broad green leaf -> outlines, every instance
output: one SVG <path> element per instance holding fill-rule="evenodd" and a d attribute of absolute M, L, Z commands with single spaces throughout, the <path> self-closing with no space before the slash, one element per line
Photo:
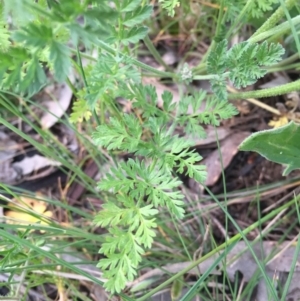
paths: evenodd
<path fill-rule="evenodd" d="M 257 152 L 269 160 L 278 163 L 283 164 L 287 166 L 283 173 L 284 176 L 296 169 L 300 169 L 300 126 L 292 121 L 290 123 L 282 127 L 274 129 L 258 132 L 248 137 L 239 147 L 240 150 L 245 151 L 253 151 Z"/>

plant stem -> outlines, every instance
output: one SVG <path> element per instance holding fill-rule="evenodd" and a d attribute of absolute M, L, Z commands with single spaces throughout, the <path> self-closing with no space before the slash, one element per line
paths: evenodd
<path fill-rule="evenodd" d="M 226 39 L 228 39 L 232 34 L 233 30 L 237 29 L 238 27 L 239 22 L 241 22 L 247 12 L 248 8 L 253 0 L 248 0 L 247 2 L 233 24 L 230 28 L 226 35 Z"/>
<path fill-rule="evenodd" d="M 84 70 L 82 63 L 82 59 L 81 58 L 79 48 L 77 44 L 77 54 L 78 62 L 80 70 L 81 75 L 83 79 L 84 85 L 88 93 L 89 93 L 88 83 L 87 82 Z M 92 110 L 92 114 L 98 126 L 99 124 L 100 126 L 100 121 L 97 115 L 95 110 Z"/>
<path fill-rule="evenodd" d="M 253 34 L 252 38 L 262 33 L 271 29 L 281 20 L 285 13 L 284 14 L 284 10 L 282 6 L 280 6 L 257 31 Z M 296 3 L 296 0 L 286 0 L 285 2 L 285 6 L 288 10 L 292 8 Z"/>
<path fill-rule="evenodd" d="M 291 63 L 292 63 L 298 59 L 299 59 L 300 55 L 300 53 L 296 53 L 287 58 L 274 65 L 273 64 L 270 68 L 269 66 L 270 69 L 274 67 L 274 68 L 287 65 Z M 268 69 L 268 68 L 269 67 L 265 68 Z"/>
<path fill-rule="evenodd" d="M 132 61 L 133 64 L 143 69 L 158 75 L 162 77 L 169 77 L 175 80 L 179 79 L 179 75 L 178 75 L 174 73 L 161 71 L 156 69 L 141 62 L 137 60 L 127 56 L 122 53 L 118 53 L 119 55 L 120 56 Z M 104 42 L 100 40 L 96 40 L 95 43 L 96 44 L 101 48 L 113 55 L 116 55 L 117 51 Z"/>
<path fill-rule="evenodd" d="M 293 37 L 295 41 L 298 53 L 300 53 L 300 43 L 297 31 L 296 30 L 295 25 L 292 21 L 294 20 L 294 18 L 292 19 L 286 6 L 283 2 L 283 0 L 280 0 L 281 6 L 282 6 L 287 19 L 290 26 Z"/>
<path fill-rule="evenodd" d="M 285 33 L 287 31 L 291 30 L 291 24 L 296 25 L 300 23 L 300 15 L 299 15 L 288 21 L 286 21 L 279 25 L 269 30 L 254 36 L 253 36 L 247 40 L 252 43 L 253 43 L 261 41 L 266 39 L 274 35 L 279 34 Z"/>
<path fill-rule="evenodd" d="M 279 65 L 277 68 L 277 64 L 275 67 L 275 65 L 270 67 L 266 67 L 266 68 L 268 72 L 268 73 L 272 73 L 277 72 L 289 70 L 293 71 L 298 70 L 300 69 L 300 63 L 296 63 L 292 64 L 280 67 Z"/>
<path fill-rule="evenodd" d="M 214 79 L 218 76 L 216 75 L 211 74 L 207 75 L 197 75 L 193 76 L 193 80 L 209 80 Z"/>
<path fill-rule="evenodd" d="M 170 71 L 171 72 L 172 72 L 172 68 L 171 68 L 165 63 L 155 47 L 154 47 L 152 42 L 149 37 L 150 36 L 146 36 L 144 39 L 144 42 L 150 52 L 157 62 L 165 68 L 165 69 Z"/>
<path fill-rule="evenodd" d="M 240 92 L 236 93 L 228 94 L 228 99 L 232 99 L 230 100 L 242 98 L 248 99 L 246 98 L 259 98 L 275 96 L 282 95 L 295 91 L 300 91 L 300 80 L 297 80 L 297 81 L 279 86 L 260 90 L 244 92 Z"/>

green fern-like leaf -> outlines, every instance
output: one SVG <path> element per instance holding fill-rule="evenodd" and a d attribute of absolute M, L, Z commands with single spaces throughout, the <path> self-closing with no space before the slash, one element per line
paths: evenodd
<path fill-rule="evenodd" d="M 109 124 L 104 124 L 96 128 L 96 130 L 93 134 L 93 138 L 96 144 L 107 147 L 109 149 L 116 149 L 125 150 L 131 152 L 135 152 L 139 149 L 139 145 L 141 140 L 142 130 L 137 119 L 133 115 L 125 114 L 122 123 L 119 119 L 111 117 Z"/>
<path fill-rule="evenodd" d="M 175 13 L 175 8 L 180 6 L 180 4 L 179 0 L 159 0 L 159 1 L 161 4 L 162 8 L 163 8 L 167 10 L 169 16 L 174 17 Z"/>
<path fill-rule="evenodd" d="M 131 12 L 138 8 L 141 4 L 141 0 L 125 0 L 121 2 L 121 4 L 120 8 L 121 12 Z"/>
<path fill-rule="evenodd" d="M 209 124 L 217 126 L 219 126 L 220 122 L 220 120 L 225 120 L 230 118 L 237 114 L 238 114 L 238 112 L 235 106 L 234 106 L 230 103 L 226 101 L 221 101 L 217 98 L 213 97 L 209 97 L 206 102 L 206 106 L 203 112 L 199 113 L 197 117 L 200 122 L 205 124 Z"/>
<path fill-rule="evenodd" d="M 274 5 L 278 4 L 278 1 L 276 0 L 252 0 L 251 3 L 249 15 L 253 18 L 256 19 L 264 17 L 268 11 L 270 11 L 274 9 Z"/>
<path fill-rule="evenodd" d="M 53 40 L 50 46 L 50 55 L 49 57 L 53 64 L 55 76 L 58 81 L 64 81 L 68 75 L 70 71 L 71 65 L 70 52 L 66 45 L 63 44 Z"/>
<path fill-rule="evenodd" d="M 227 76 L 233 83 L 235 87 L 240 88 L 255 83 L 257 80 L 265 75 L 267 71 L 264 67 L 269 66 L 279 61 L 284 52 L 283 46 L 273 43 L 268 44 L 266 41 L 261 44 L 255 43 L 243 42 L 233 46 L 228 52 L 227 50 L 227 41 L 223 41 L 218 43 L 214 51 L 211 52 L 208 58 L 207 65 L 207 70 L 211 73 L 215 75 L 211 82 L 213 91 L 220 100 L 227 100 L 226 83 L 226 78 Z"/>
<path fill-rule="evenodd" d="M 123 20 L 123 23 L 125 26 L 132 27 L 140 24 L 150 17 L 153 11 L 152 6 L 148 5 L 143 6 L 139 7 L 136 10 L 129 12 L 126 14 Z"/>
<path fill-rule="evenodd" d="M 47 46 L 48 42 L 51 42 L 52 36 L 52 28 L 43 24 L 30 23 L 25 27 L 23 27 L 18 31 L 14 33 L 13 38 L 16 42 L 23 43 L 28 46 L 39 47 L 37 48 L 42 48 Z"/>
<path fill-rule="evenodd" d="M 110 225 L 114 228 L 110 228 L 109 234 L 106 238 L 106 242 L 102 244 L 100 251 L 108 258 L 100 260 L 98 266 L 103 269 L 105 278 L 110 279 L 105 283 L 105 287 L 112 292 L 120 292 L 126 284 L 126 281 L 132 281 L 136 273 L 136 269 L 141 260 L 144 253 L 144 250 L 142 246 L 150 248 L 152 244 L 155 233 L 153 229 L 157 227 L 154 219 L 147 219 L 147 218 L 155 215 L 159 212 L 151 207 L 153 205 L 148 205 L 140 208 L 136 207 L 132 208 L 123 209 L 111 203 L 104 205 L 104 210 L 99 213 L 94 221 L 99 225 L 104 226 Z M 124 229 L 113 226 L 119 226 L 122 225 Z"/>
<path fill-rule="evenodd" d="M 132 281 L 136 274 L 136 268 L 142 259 L 144 252 L 143 248 L 139 245 L 139 239 L 132 233 L 126 230 L 122 230 L 117 228 L 110 229 L 110 236 L 108 236 L 105 243 L 103 243 L 99 253 L 105 254 L 107 258 L 100 261 L 97 266 L 101 268 L 104 272 L 104 277 L 109 280 L 104 284 L 105 288 L 111 292 L 115 292 L 119 293 L 125 286 L 127 281 Z"/>
<path fill-rule="evenodd" d="M 0 51 L 6 52 L 9 48 L 11 46 L 10 35 L 10 34 L 7 28 L 8 26 L 5 22 L 1 21 L 0 22 Z"/>
<path fill-rule="evenodd" d="M 141 40 L 146 36 L 148 32 L 148 28 L 146 27 L 134 27 L 132 28 L 127 30 L 127 29 L 122 32 L 122 36 L 120 38 L 120 43 L 121 41 L 124 45 L 128 45 L 130 43 L 131 43 L 135 44 Z"/>
<path fill-rule="evenodd" d="M 89 88 L 85 96 L 88 104 L 91 110 L 95 109 L 99 100 L 103 100 L 108 98 L 112 100 L 112 99 L 123 96 L 128 97 L 128 91 L 127 84 L 140 84 L 141 80 L 141 76 L 139 71 L 135 67 L 131 65 L 130 59 L 124 58 L 115 57 L 111 55 L 107 54 L 101 54 L 98 59 L 97 63 L 94 67 L 89 73 L 87 80 L 89 83 Z M 127 95 L 123 95 L 124 92 Z"/>
<path fill-rule="evenodd" d="M 266 74 L 267 70 L 262 67 L 271 65 L 278 62 L 284 53 L 284 49 L 281 45 L 272 43 L 268 44 L 266 41 L 261 44 L 256 43 L 252 44 L 245 42 L 239 44 L 233 47 L 228 51 L 227 58 L 227 66 L 229 70 L 229 78 L 237 88 L 245 87 L 256 82 L 260 78 Z"/>
<path fill-rule="evenodd" d="M 207 61 L 207 71 L 212 74 L 223 74 L 225 71 L 227 67 L 227 61 L 226 63 L 227 57 L 227 40 L 224 40 L 219 43 L 218 42 L 215 48 L 209 55 Z"/>
<path fill-rule="evenodd" d="M 73 123 L 79 123 L 83 122 L 83 120 L 87 121 L 91 118 L 92 114 L 92 112 L 90 111 L 88 106 L 86 100 L 85 100 L 81 98 L 75 101 L 72 108 L 72 112 L 70 116 L 70 122 Z"/>
<path fill-rule="evenodd" d="M 99 183 L 99 189 L 106 190 L 120 191 L 124 194 L 129 194 L 132 198 L 139 199 L 142 197 L 146 196 L 154 207 L 168 205 L 167 206 L 172 207 L 172 212 L 179 218 L 183 216 L 184 211 L 182 208 L 183 203 L 182 200 L 183 196 L 178 190 L 174 190 L 182 183 L 177 179 L 173 179 L 167 176 L 164 167 L 159 165 L 153 168 L 146 166 L 144 162 L 140 162 L 130 159 L 127 163 L 122 162 L 118 168 L 112 168 L 111 173 L 106 176 L 106 178 Z"/>

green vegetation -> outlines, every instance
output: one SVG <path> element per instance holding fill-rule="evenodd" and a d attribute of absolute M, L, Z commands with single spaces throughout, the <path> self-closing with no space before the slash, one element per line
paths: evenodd
<path fill-rule="evenodd" d="M 103 286 L 111 294 L 117 293 L 125 300 L 145 300 L 169 284 L 173 284 L 172 294 L 179 297 L 184 287 L 188 289 L 182 300 L 191 300 L 202 288 L 211 300 L 215 298 L 206 287 L 210 274 L 218 264 L 226 268 L 224 258 L 240 239 L 244 240 L 263 276 L 273 300 L 280 300 L 274 286 L 247 237 L 252 230 L 259 228 L 261 233 L 255 240 L 262 240 L 268 231 L 262 231 L 262 225 L 286 210 L 298 216 L 297 197 L 260 218 L 248 227 L 242 229 L 228 211 L 228 202 L 235 194 L 227 193 L 223 167 L 224 195 L 214 195 L 205 185 L 209 170 L 201 163 L 202 157 L 196 149 L 193 137 L 205 138 L 208 124 L 216 129 L 223 122 L 239 114 L 233 99 L 282 95 L 300 89 L 300 81 L 254 91 L 252 86 L 275 68 L 282 70 L 299 68 L 300 45 L 299 40 L 299 10 L 298 1 L 254 0 L 227 0 L 211 1 L 209 6 L 199 3 L 201 17 L 194 13 L 192 2 L 168 0 L 155 1 L 133 0 L 62 0 L 5 0 L 0 3 L 1 16 L 0 25 L 0 124 L 28 143 L 45 156 L 59 163 L 59 168 L 69 176 L 68 186 L 78 181 L 87 191 L 88 207 L 69 204 L 65 193 L 63 199 L 41 198 L 53 209 L 58 208 L 69 221 L 68 226 L 41 216 L 40 222 L 12 225 L 3 222 L 1 230 L 1 265 L 4 272 L 10 273 L 9 282 L 17 275 L 20 283 L 13 284 L 12 295 L 19 295 L 24 283 L 28 289 L 47 283 L 55 283 L 58 291 L 74 285 L 77 274 L 91 282 Z M 54 136 L 52 131 L 41 124 L 35 110 L 46 110 L 36 96 L 53 83 L 66 83 L 73 92 L 72 112 L 66 112 L 57 118 L 59 124 L 73 131 L 85 157 L 78 163 L 76 154 Z M 201 195 L 195 200 L 186 190 L 185 179 L 192 179 L 209 193 L 205 199 L 212 201 L 225 215 L 226 241 L 222 244 L 215 241 L 212 233 L 206 233 L 207 221 L 198 207 Z M 171 36 L 180 36 L 184 28 L 191 28 L 189 49 L 179 60 L 177 70 L 166 64 L 151 38 L 165 31 Z M 164 282 L 142 283 L 140 288 L 130 289 L 128 284 L 138 278 L 140 268 L 152 268 L 189 260 L 190 265 Z M 75 258 L 85 254 L 101 271 L 101 276 L 92 274 L 62 257 L 68 247 Z M 213 255 L 219 256 L 205 273 L 187 286 L 183 279 L 183 274 Z M 153 85 L 144 84 L 143 78 L 158 78 L 177 86 L 179 91 L 179 100 L 167 89 L 162 93 Z M 6 207 L 11 209 L 12 198 L 28 195 L 28 191 L 19 191 L 6 184 L 1 184 L 1 194 Z M 81 169 L 91 159 L 100 170 L 101 179 L 97 182 Z M 251 140 L 270 151 L 271 135 L 256 134 Z M 193 238 L 199 234 L 202 238 L 204 256 L 193 261 L 193 255 L 199 247 Z M 259 194 L 271 187 L 255 187 L 249 191 L 259 208 Z M 294 53 L 282 43 L 285 37 L 293 37 L 298 53 Z M 290 164 L 289 171 L 299 167 L 298 156 L 291 163 L 262 154 L 276 162 Z M 191 85 L 197 80 L 210 82 L 210 90 L 206 91 Z M 204 40 L 209 41 L 207 51 L 199 57 L 197 45 Z M 71 300 L 91 300 L 76 288 Z M 228 82 L 237 89 L 251 87 L 247 92 L 228 93 Z M 155 60 L 162 68 L 145 63 L 143 53 Z M 256 279 L 243 290 L 243 297 L 250 296 Z M 196 230 L 185 222 L 190 218 L 199 219 Z M 233 300 L 239 300 L 237 288 L 229 287 Z M 32 215 L 36 214 L 23 204 L 18 210 Z M 231 44 L 232 36 L 243 34 L 238 43 Z M 40 269 L 48 276 L 40 280 L 35 272 Z M 230 220 L 237 234 L 229 234 L 228 225 Z M 192 67 L 188 57 L 198 58 L 197 64 Z M 248 147 L 244 141 L 242 150 L 256 150 L 253 145 Z M 125 101 L 130 108 L 125 110 L 117 100 Z M 101 208 L 90 199 L 105 201 Z M 23 130 L 25 125 L 34 131 L 36 138 L 28 131 Z M 290 277 L 281 299 L 287 295 Z M 15 120 L 21 120 L 23 127 L 18 126 Z M 56 266 L 65 268 L 62 272 Z"/>

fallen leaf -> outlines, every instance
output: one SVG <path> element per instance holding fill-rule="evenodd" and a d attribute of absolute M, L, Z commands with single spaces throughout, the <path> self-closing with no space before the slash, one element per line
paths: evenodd
<path fill-rule="evenodd" d="M 70 104 L 72 97 L 72 91 L 70 87 L 65 83 L 62 83 L 57 89 L 57 91 L 55 91 L 57 95 L 55 100 L 50 100 L 46 101 L 44 105 L 47 109 L 47 110 L 43 115 L 41 118 L 40 123 L 42 128 L 44 129 L 48 129 L 54 125 L 64 114 L 68 108 Z"/>
<path fill-rule="evenodd" d="M 11 162 L 15 155 L 18 149 L 20 149 L 19 145 L 14 141 L 9 138 L 9 136 L 4 133 L 0 132 L 0 182 L 7 184 L 12 184 L 16 183 L 20 176 L 18 170 L 12 166 Z"/>
<path fill-rule="evenodd" d="M 21 196 L 18 200 L 14 200 L 9 205 L 10 210 L 6 211 L 4 215 L 7 217 L 6 222 L 9 224 L 25 225 L 34 224 L 38 223 L 42 225 L 46 225 L 48 224 L 45 219 L 52 217 L 52 212 L 46 210 L 48 205 L 44 202 L 36 199 Z M 20 228 L 19 230 L 24 230 L 24 228 Z"/>
<path fill-rule="evenodd" d="M 238 147 L 244 139 L 248 137 L 251 134 L 248 132 L 237 132 L 232 134 L 225 139 L 220 143 L 220 149 L 222 156 L 223 166 L 224 170 L 230 163 L 235 155 L 238 151 Z M 222 167 L 220 161 L 219 149 L 216 149 L 200 163 L 206 165 L 208 174 L 205 184 L 207 186 L 211 186 L 216 183 L 220 176 L 222 172 Z"/>
<path fill-rule="evenodd" d="M 155 78 L 143 78 L 142 80 L 144 85 L 151 85 L 155 87 L 158 98 L 158 99 L 157 103 L 158 107 L 163 107 L 163 102 L 162 97 L 161 97 L 164 91 L 168 91 L 172 93 L 173 97 L 172 103 L 178 103 L 180 99 L 180 97 L 179 93 L 175 88 L 171 88 L 161 83 Z"/>
<path fill-rule="evenodd" d="M 59 166 L 62 164 L 61 163 L 37 154 L 31 157 L 26 157 L 21 161 L 13 163 L 12 166 L 16 169 L 20 170 L 21 174 L 24 176 L 43 168 L 49 166 Z"/>
<path fill-rule="evenodd" d="M 228 128 L 223 127 L 219 127 L 215 130 L 216 129 L 212 126 L 208 126 L 205 130 L 206 134 L 207 134 L 206 138 L 202 139 L 194 139 L 194 143 L 195 147 L 211 146 L 212 144 L 216 145 L 217 144 L 216 140 L 216 130 L 217 132 L 217 133 L 219 141 L 221 141 L 223 140 L 231 134 L 233 132 Z"/>

